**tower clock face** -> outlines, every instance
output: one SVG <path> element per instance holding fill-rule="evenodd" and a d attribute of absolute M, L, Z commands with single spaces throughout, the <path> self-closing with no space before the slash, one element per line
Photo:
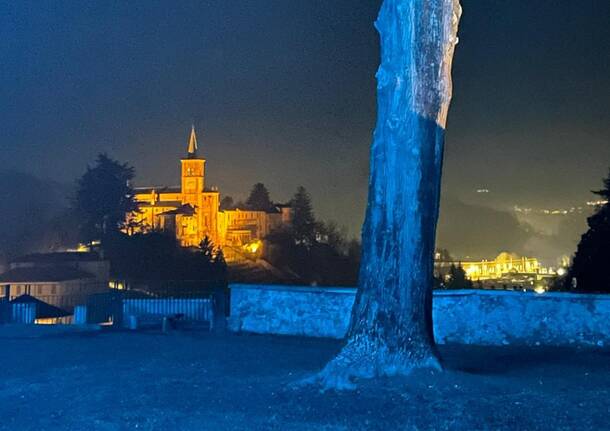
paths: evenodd
<path fill-rule="evenodd" d="M 195 178 L 188 178 L 185 183 L 186 192 L 195 192 L 196 190 L 197 182 Z"/>

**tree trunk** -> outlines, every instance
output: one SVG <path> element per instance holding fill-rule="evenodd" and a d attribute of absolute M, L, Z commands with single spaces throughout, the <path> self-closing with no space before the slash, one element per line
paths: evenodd
<path fill-rule="evenodd" d="M 432 296 L 435 235 L 439 206 L 445 127 L 452 89 L 451 67 L 461 9 L 459 0 L 385 0 L 376 23 L 381 39 L 382 62 L 377 74 L 378 86 L 378 118 L 371 153 L 368 207 L 362 236 L 363 250 L 359 285 L 346 344 L 337 357 L 326 366 L 320 376 L 325 387 L 344 388 L 352 386 L 354 379 L 389 375 L 406 374 L 414 368 L 429 366 L 440 368 L 432 331 Z"/>

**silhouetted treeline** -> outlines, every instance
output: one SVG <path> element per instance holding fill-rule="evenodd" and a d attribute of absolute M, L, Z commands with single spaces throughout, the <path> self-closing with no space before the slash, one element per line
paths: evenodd
<path fill-rule="evenodd" d="M 435 277 L 435 288 L 438 289 L 458 290 L 469 289 L 473 289 L 474 285 L 472 281 L 468 279 L 466 273 L 461 265 L 461 264 L 456 265 L 452 263 L 448 272 L 446 279 L 440 279 Z"/>
<path fill-rule="evenodd" d="M 114 233 L 104 238 L 102 242 L 104 257 L 111 262 L 111 274 L 114 279 L 133 281 L 145 281 L 149 280 L 164 281 L 186 280 L 193 281 L 226 282 L 226 264 L 221 252 L 215 248 L 211 241 L 204 240 L 199 248 L 182 248 L 173 236 L 157 232 L 144 233 L 129 236 L 121 233 Z"/>
<path fill-rule="evenodd" d="M 610 170 L 608 176 L 603 181 L 603 189 L 594 192 L 600 199 L 606 203 L 599 206 L 594 214 L 587 219 L 589 229 L 583 234 L 574 257 L 573 262 L 563 283 L 563 289 L 580 292 L 610 292 L 610 272 L 608 268 L 610 261 L 610 202 Z"/>
<path fill-rule="evenodd" d="M 316 220 L 311 199 L 308 193 L 303 187 L 299 187 L 291 202 L 293 216 L 291 224 L 273 232 L 265 239 L 264 258 L 278 268 L 289 271 L 297 275 L 301 283 L 312 285 L 347 286 L 357 286 L 360 260 L 360 244 L 356 241 L 348 241 L 345 231 L 340 230 L 335 223 L 326 223 Z"/>

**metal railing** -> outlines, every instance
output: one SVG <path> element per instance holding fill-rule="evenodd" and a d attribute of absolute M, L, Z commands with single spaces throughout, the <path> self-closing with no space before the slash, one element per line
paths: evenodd
<path fill-rule="evenodd" d="M 133 282 L 119 282 L 123 289 L 113 289 L 111 292 L 89 296 L 86 303 L 86 323 L 106 324 L 120 327 L 129 325 L 128 319 L 146 316 L 148 319 L 156 316 L 157 320 L 163 317 L 178 318 L 185 321 L 198 322 L 206 322 L 213 326 L 214 316 L 227 315 L 229 310 L 229 291 L 226 284 L 212 282 L 190 281 L 165 281 L 161 282 L 141 281 Z"/>
<path fill-rule="evenodd" d="M 37 303 L 11 303 L 17 296 L 12 295 L 8 298 L 0 297 L 0 323 L 80 323 L 103 324 L 121 327 L 128 316 L 172 316 L 186 321 L 199 322 L 206 322 L 213 326 L 214 316 L 229 315 L 229 291 L 226 284 L 214 282 L 188 281 L 138 281 L 121 284 L 125 289 L 112 289 L 107 292 L 90 295 L 31 295 L 36 299 L 61 310 L 68 316 L 62 317 L 45 315 L 39 311 L 50 308 Z M 79 309 L 78 316 L 72 316 L 77 305 Z"/>
<path fill-rule="evenodd" d="M 124 316 L 143 316 L 147 315 L 170 316 L 179 316 L 183 319 L 204 322 L 212 322 L 213 315 L 212 304 L 212 300 L 207 298 L 177 298 L 141 299 L 123 299 L 123 312 Z"/>

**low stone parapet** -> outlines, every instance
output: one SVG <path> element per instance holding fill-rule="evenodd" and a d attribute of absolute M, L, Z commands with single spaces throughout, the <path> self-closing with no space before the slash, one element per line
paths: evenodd
<path fill-rule="evenodd" d="M 503 345 L 512 344 L 559 346 L 578 345 L 597 346 L 601 347 L 610 345 L 610 295 L 598 295 L 559 293 L 538 294 L 531 292 L 478 290 L 462 290 L 458 291 L 438 291 L 434 293 L 433 309 L 434 331 L 437 342 L 443 344 Z M 337 288 L 231 284 L 231 308 L 229 326 L 232 331 L 313 337 L 343 338 L 349 325 L 350 315 L 355 296 L 355 288 Z"/>

